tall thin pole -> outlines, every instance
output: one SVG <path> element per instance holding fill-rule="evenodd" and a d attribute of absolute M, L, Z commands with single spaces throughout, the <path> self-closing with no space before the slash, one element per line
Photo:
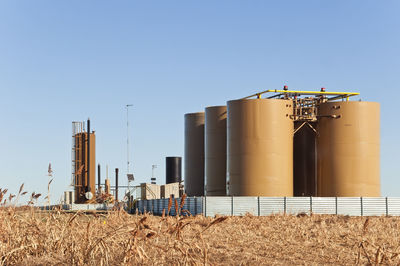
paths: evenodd
<path fill-rule="evenodd" d="M 98 192 L 100 195 L 101 187 L 101 176 L 100 173 L 101 175 L 100 170 L 100 164 L 98 164 Z"/>
<path fill-rule="evenodd" d="M 118 191 L 119 187 L 118 180 L 118 175 L 119 169 L 117 168 L 115 168 L 115 199 L 117 203 L 118 201 Z"/>
<path fill-rule="evenodd" d="M 129 156 L 130 158 L 129 149 L 129 107 L 133 106 L 131 105 L 133 104 L 127 104 L 126 107 L 127 122 L 126 126 L 127 124 L 127 174 L 129 174 L 130 170 L 130 165 Z"/>
<path fill-rule="evenodd" d="M 126 175 L 128 179 L 128 186 L 129 196 L 130 194 L 130 179 L 128 177 L 129 172 L 130 174 L 130 169 L 129 152 L 129 107 L 133 106 L 131 105 L 133 104 L 128 104 L 126 105 L 127 123 L 127 175 Z"/>

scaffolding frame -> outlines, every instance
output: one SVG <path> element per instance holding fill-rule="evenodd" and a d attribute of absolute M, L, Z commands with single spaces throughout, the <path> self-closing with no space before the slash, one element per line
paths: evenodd
<path fill-rule="evenodd" d="M 80 133 L 82 133 L 86 131 L 85 126 L 85 122 L 77 121 L 73 121 L 72 124 L 72 140 L 71 159 L 71 163 L 72 163 L 71 167 L 72 171 L 71 176 L 71 186 L 75 186 L 76 184 L 76 179 L 77 171 L 80 169 L 76 169 L 76 165 L 82 164 L 82 158 L 76 158 L 76 154 L 81 154 L 77 151 L 80 151 L 82 146 L 76 143 L 76 138 L 75 136 Z"/>

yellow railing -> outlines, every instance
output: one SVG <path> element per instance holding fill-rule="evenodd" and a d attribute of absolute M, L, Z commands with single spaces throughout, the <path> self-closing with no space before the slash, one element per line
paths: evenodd
<path fill-rule="evenodd" d="M 260 99 L 262 94 L 269 93 L 292 94 L 290 95 L 329 95 L 338 96 L 329 99 L 345 98 L 348 100 L 349 97 L 358 95 L 361 93 L 351 92 L 336 92 L 316 91 L 312 91 L 282 90 L 266 90 L 243 98 L 244 99 L 248 99 L 254 97 L 258 97 L 256 98 Z"/>

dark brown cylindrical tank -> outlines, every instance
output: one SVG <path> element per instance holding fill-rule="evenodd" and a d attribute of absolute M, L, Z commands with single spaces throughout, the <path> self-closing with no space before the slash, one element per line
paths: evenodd
<path fill-rule="evenodd" d="M 359 197 L 380 197 L 380 108 L 379 103 L 371 102 L 345 101 L 347 102 L 333 102 L 323 103 L 319 106 L 318 115 L 318 135 L 317 139 L 318 173 L 318 196 Z"/>
<path fill-rule="evenodd" d="M 185 135 L 184 168 L 184 181 L 186 194 L 189 196 L 204 196 L 204 125 L 205 115 L 203 111 L 198 113 L 193 113 L 185 114 Z"/>
<path fill-rule="evenodd" d="M 294 126 L 290 116 L 293 112 L 292 101 L 280 99 L 253 99 L 249 100 L 237 100 L 229 101 L 227 107 L 228 111 L 227 122 L 227 172 L 228 194 L 234 196 L 293 196 L 293 134 Z"/>
<path fill-rule="evenodd" d="M 207 196 L 226 196 L 226 139 L 227 129 L 226 125 L 227 119 L 227 106 L 214 106 L 205 108 L 205 190 Z"/>
<path fill-rule="evenodd" d="M 307 122 L 295 121 L 295 130 L 297 130 L 294 135 L 293 150 L 293 174 L 294 196 L 316 196 L 316 169 L 317 165 L 316 156 L 316 132 L 314 131 L 316 128 L 316 123 L 311 122 Z"/>

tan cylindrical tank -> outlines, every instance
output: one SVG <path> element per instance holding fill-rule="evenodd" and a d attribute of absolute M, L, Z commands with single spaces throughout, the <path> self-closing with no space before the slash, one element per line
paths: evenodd
<path fill-rule="evenodd" d="M 205 186 L 206 196 L 226 196 L 226 138 L 227 130 L 226 126 L 227 114 L 227 106 L 214 106 L 205 108 Z"/>
<path fill-rule="evenodd" d="M 312 129 L 316 129 L 316 123 L 310 122 L 305 123 L 300 121 L 296 121 L 295 124 L 296 133 L 294 134 L 293 161 L 293 174 L 294 192 L 294 196 L 316 196 L 316 166 L 317 163 L 316 158 L 316 132 Z"/>
<path fill-rule="evenodd" d="M 227 107 L 228 111 L 227 122 L 227 172 L 228 194 L 234 196 L 293 196 L 293 134 L 294 126 L 290 116 L 293 112 L 292 101 L 280 99 L 253 99 L 249 100 L 237 100 L 229 101 Z"/>
<path fill-rule="evenodd" d="M 319 118 L 318 125 L 317 149 L 318 163 L 318 196 L 359 197 L 380 197 L 380 108 L 379 103 L 369 102 L 348 101 L 346 102 L 334 102 L 322 103 L 319 107 L 318 114 Z"/>
<path fill-rule="evenodd" d="M 184 181 L 186 194 L 189 196 L 204 196 L 204 127 L 205 115 L 203 111 L 198 113 L 191 113 L 185 114 L 185 135 L 184 168 Z"/>

